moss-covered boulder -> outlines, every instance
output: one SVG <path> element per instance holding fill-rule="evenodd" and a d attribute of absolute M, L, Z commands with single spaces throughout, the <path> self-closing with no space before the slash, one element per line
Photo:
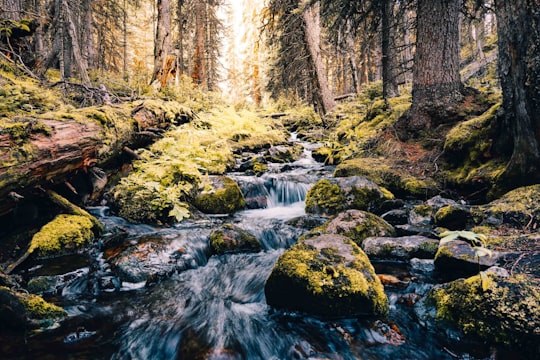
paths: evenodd
<path fill-rule="evenodd" d="M 485 205 L 473 208 L 472 211 L 477 223 L 499 226 L 503 224 L 506 226 L 521 229 L 525 228 L 534 229 L 540 227 L 540 184 L 524 187 L 512 190 L 501 197 Z"/>
<path fill-rule="evenodd" d="M 440 208 L 434 215 L 434 221 L 435 225 L 452 230 L 458 230 L 466 228 L 468 223 L 472 218 L 470 211 L 467 207 L 458 205 L 450 205 Z"/>
<path fill-rule="evenodd" d="M 210 244 L 212 253 L 220 255 L 227 253 L 258 252 L 262 250 L 262 245 L 255 236 L 245 230 L 231 224 L 224 224 L 221 228 L 213 232 L 210 236 Z"/>
<path fill-rule="evenodd" d="M 0 330 L 24 331 L 26 327 L 26 314 L 24 306 L 20 299 L 10 290 L 5 287 L 0 287 Z"/>
<path fill-rule="evenodd" d="M 362 245 L 362 248 L 370 259 L 385 260 L 393 260 L 406 261 L 413 258 L 426 259 L 433 259 L 438 249 L 439 244 L 439 240 L 421 236 L 405 236 L 396 238 L 390 237 L 372 237 L 365 239 Z"/>
<path fill-rule="evenodd" d="M 93 224 L 91 220 L 86 216 L 61 214 L 56 217 L 50 222 L 42 227 L 32 238 L 28 252 L 31 254 L 35 254 L 40 257 L 51 256 L 58 256 L 73 253 L 90 244 L 94 238 L 94 234 L 92 230 Z"/>
<path fill-rule="evenodd" d="M 20 299 L 24 307 L 27 314 L 30 319 L 43 320 L 56 320 L 61 319 L 67 316 L 66 311 L 62 308 L 56 305 L 46 301 L 40 296 L 32 294 L 25 294 L 21 293 L 17 295 Z"/>
<path fill-rule="evenodd" d="M 246 205 L 245 202 L 244 197 L 237 183 L 231 178 L 223 176 L 209 176 L 209 186 L 195 197 L 193 204 L 201 211 L 208 214 L 231 214 L 237 211 L 244 209 Z"/>
<path fill-rule="evenodd" d="M 439 319 L 448 320 L 457 324 L 465 334 L 474 334 L 491 344 L 496 343 L 522 347 L 535 356 L 530 358 L 536 358 L 540 351 L 538 340 L 540 336 L 540 280 L 520 275 L 515 275 L 508 278 L 497 277 L 487 272 L 485 278 L 478 275 L 465 279 L 460 279 L 433 289 L 429 296 L 435 303 L 437 310 L 436 314 Z"/>
<path fill-rule="evenodd" d="M 297 145 L 288 146 L 282 145 L 273 146 L 269 148 L 266 152 L 265 157 L 266 162 L 278 163 L 285 163 L 292 162 L 298 159 L 303 149 L 302 145 L 297 144 Z"/>
<path fill-rule="evenodd" d="M 427 177 L 418 177 L 403 171 L 403 169 L 395 166 L 391 160 L 383 158 L 352 158 L 341 163 L 335 168 L 334 177 L 364 176 L 376 183 L 377 185 L 385 187 L 397 196 L 419 198 L 425 198 L 435 195 L 438 191 L 438 185 L 436 181 Z"/>
<path fill-rule="evenodd" d="M 452 240 L 440 245 L 435 256 L 435 267 L 445 277 L 457 278 L 461 276 L 470 276 L 497 264 L 499 257 L 499 253 L 495 251 L 491 251 L 490 255 L 480 256 L 475 249 L 469 242 L 460 240 Z"/>
<path fill-rule="evenodd" d="M 381 188 L 373 182 L 364 177 L 352 176 L 354 177 L 325 179 L 320 180 L 312 186 L 308 192 L 306 199 L 306 212 L 318 214 L 328 214 L 332 215 L 348 209 L 354 209 L 365 210 L 375 212 L 385 200 L 393 199 L 393 195 L 388 190 Z"/>
<path fill-rule="evenodd" d="M 373 267 L 364 252 L 349 238 L 339 235 L 322 235 L 295 244 L 281 255 L 267 281 L 265 287 L 266 300 L 268 304 L 275 307 L 306 312 L 317 315 L 334 317 L 339 316 L 370 315 L 385 316 L 389 310 L 388 300 L 384 292 L 383 286 L 374 271 Z"/>
<path fill-rule="evenodd" d="M 360 247 L 365 238 L 372 237 L 394 236 L 395 232 L 394 228 L 380 217 L 366 211 L 351 209 L 338 214 L 335 218 L 331 219 L 322 226 L 316 229 L 315 232 L 330 234 L 337 234 L 345 236 L 351 239 Z"/>

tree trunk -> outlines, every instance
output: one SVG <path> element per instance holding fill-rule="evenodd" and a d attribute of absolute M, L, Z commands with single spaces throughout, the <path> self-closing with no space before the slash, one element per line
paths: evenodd
<path fill-rule="evenodd" d="M 495 0 L 498 32 L 499 60 L 498 67 L 503 96 L 504 116 L 500 117 L 501 140 L 507 139 L 512 148 L 510 160 L 505 170 L 499 179 L 498 185 L 504 190 L 522 185 L 540 182 L 540 0 Z"/>
<path fill-rule="evenodd" d="M 76 25 L 74 19 L 73 14 L 68 4 L 67 0 L 62 0 L 62 9 L 64 16 L 64 29 L 67 33 L 67 37 L 65 36 L 66 39 L 69 38 L 71 47 L 70 51 L 72 54 L 76 64 L 79 71 L 79 75 L 84 85 L 90 85 L 90 80 L 88 74 L 86 65 L 82 55 L 79 38 L 78 38 Z"/>
<path fill-rule="evenodd" d="M 170 0 L 157 0 L 157 15 L 156 34 L 154 48 L 154 71 L 152 76 L 151 83 L 158 82 L 160 88 L 165 87 L 167 81 L 168 73 L 166 67 L 168 58 L 172 51 L 171 28 L 171 15 Z"/>
<path fill-rule="evenodd" d="M 455 105 L 462 99 L 461 91 L 462 87 L 460 79 L 460 56 L 459 19 L 461 0 L 418 0 L 417 9 L 417 25 L 416 52 L 414 57 L 413 74 L 412 105 L 410 109 L 399 121 L 397 127 L 405 138 L 414 137 L 425 131 L 429 130 L 444 122 L 453 121 L 451 114 Z"/>
<path fill-rule="evenodd" d="M 171 122 L 166 105 L 156 109 L 154 104 L 147 106 L 143 102 L 130 111 L 131 107 L 110 107 L 92 108 L 91 113 L 98 113 L 100 117 L 107 116 L 107 122 L 101 122 L 89 115 L 84 122 L 39 118 L 24 118 L 18 119 L 21 124 L 25 124 L 28 136 L 22 143 L 20 139 L 14 139 L 7 133 L 0 133 L 0 164 L 10 164 L 5 166 L 0 166 L 0 217 L 14 208 L 20 194 L 27 197 L 37 185 L 46 188 L 65 181 L 78 172 L 85 171 L 95 165 L 102 166 L 121 155 L 125 146 L 135 148 L 148 144 L 147 130 L 167 127 Z M 191 120 L 192 114 L 183 113 L 178 106 L 173 123 L 178 124 Z M 37 124 L 48 130 L 48 134 L 32 129 Z M 90 110 L 80 109 L 82 115 Z"/>
<path fill-rule="evenodd" d="M 194 64 L 191 76 L 195 83 L 196 83 L 203 87 L 207 88 L 207 76 L 206 72 L 207 66 L 205 35 L 206 26 L 205 21 L 205 5 L 202 1 L 198 1 L 195 5 L 195 24 L 196 28 L 195 35 L 195 45 Z"/>
<path fill-rule="evenodd" d="M 22 18 L 22 10 L 23 12 L 22 0 L 0 0 L 0 4 L 1 4 L 0 8 L 1 12 L 0 11 L 1 18 L 10 19 L 8 20 L 20 21 Z"/>
<path fill-rule="evenodd" d="M 303 0 L 302 5 L 306 7 L 303 12 L 302 16 L 305 24 L 305 38 L 309 51 L 315 74 L 318 94 L 317 94 L 320 99 L 320 106 L 323 114 L 330 112 L 336 105 L 334 98 L 329 88 L 325 70 L 322 59 L 320 44 L 320 24 L 319 3 L 317 2 L 310 6 L 309 4 L 309 0 Z"/>
<path fill-rule="evenodd" d="M 381 36 L 382 42 L 382 70 L 383 92 L 383 98 L 388 105 L 388 99 L 399 95 L 396 72 L 398 67 L 397 62 L 397 55 L 395 43 L 395 25 L 392 20 L 394 17 L 394 8 L 395 0 L 383 0 L 381 5 L 382 32 Z"/>

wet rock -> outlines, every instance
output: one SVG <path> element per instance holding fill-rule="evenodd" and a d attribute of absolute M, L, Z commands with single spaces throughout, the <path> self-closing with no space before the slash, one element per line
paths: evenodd
<path fill-rule="evenodd" d="M 389 310 L 387 298 L 383 287 L 366 255 L 352 240 L 340 235 L 321 235 L 295 244 L 281 255 L 267 281 L 265 287 L 266 300 L 268 304 L 275 307 L 301 311 L 324 316 L 349 316 L 361 314 L 381 316 L 385 316 Z"/>
<path fill-rule="evenodd" d="M 227 253 L 258 252 L 262 250 L 261 244 L 255 236 L 245 230 L 231 224 L 224 224 L 221 228 L 213 232 L 210 236 L 210 244 L 212 253 L 220 255 Z"/>
<path fill-rule="evenodd" d="M 265 160 L 269 162 L 278 163 L 287 163 L 292 162 L 298 159 L 304 147 L 298 145 L 294 146 L 277 145 L 279 146 L 274 146 L 268 149 L 265 156 Z"/>
<path fill-rule="evenodd" d="M 0 288 L 0 330 L 24 331 L 26 327 L 26 314 L 24 306 L 19 298 L 7 288 Z"/>
<path fill-rule="evenodd" d="M 268 193 L 267 186 L 267 181 L 261 178 L 247 177 L 240 177 L 236 179 L 239 186 L 243 194 L 245 201 L 246 207 L 249 209 L 261 209 L 267 207 L 267 197 Z"/>
<path fill-rule="evenodd" d="M 477 222 L 490 226 L 499 226 L 503 224 L 509 227 L 520 229 L 526 228 L 531 229 L 536 229 L 540 228 L 540 184 L 518 188 L 507 193 L 500 198 L 485 205 L 473 208 L 472 210 Z"/>
<path fill-rule="evenodd" d="M 470 276 L 497 264 L 499 257 L 499 253 L 493 250 L 491 256 L 477 256 L 477 253 L 473 247 L 468 242 L 460 240 L 452 240 L 440 246 L 435 256 L 435 267 L 442 275 L 454 278 L 465 276 Z"/>
<path fill-rule="evenodd" d="M 501 278 L 489 273 L 484 277 L 478 275 L 465 279 L 460 279 L 434 288 L 429 295 L 436 307 L 437 318 L 455 323 L 466 334 L 475 334 L 490 344 L 497 343 L 507 345 L 520 346 L 531 354 L 539 354 L 540 347 L 538 343 L 540 336 L 540 281 L 531 277 L 520 275 L 515 275 L 508 278 Z"/>
<path fill-rule="evenodd" d="M 316 215 L 308 214 L 307 215 L 294 218 L 288 221 L 287 220 L 287 225 L 307 230 L 312 230 L 322 225 L 328 221 L 327 217 L 320 216 Z"/>
<path fill-rule="evenodd" d="M 394 225 L 400 225 L 407 224 L 408 222 L 408 213 L 406 210 L 400 209 L 395 209 L 387 212 L 381 215 L 381 218 L 388 222 L 389 224 Z"/>
<path fill-rule="evenodd" d="M 416 235 L 425 236 L 430 237 L 428 236 L 433 236 L 433 231 L 432 227 L 427 226 L 425 227 L 412 225 L 408 224 L 403 224 L 405 225 L 396 225 L 395 227 L 397 235 L 398 236 L 411 236 Z"/>
<path fill-rule="evenodd" d="M 353 176 L 355 177 L 324 179 L 320 180 L 312 186 L 308 192 L 306 200 L 306 212 L 320 214 L 328 214 L 332 215 L 348 209 L 356 209 L 377 212 L 380 206 L 385 200 L 392 199 L 393 195 L 385 189 L 378 186 L 373 182 L 363 177 Z"/>
<path fill-rule="evenodd" d="M 51 295 L 55 295 L 57 291 L 57 286 L 58 280 L 56 276 L 40 276 L 32 278 L 28 281 L 27 289 L 30 293 L 44 295 L 42 294 Z"/>
<path fill-rule="evenodd" d="M 460 230 L 465 228 L 472 218 L 470 211 L 467 207 L 460 205 L 448 205 L 441 208 L 435 213 L 434 217 L 434 221 L 435 225 L 446 228 L 452 230 Z"/>
<path fill-rule="evenodd" d="M 335 218 L 330 220 L 316 231 L 322 233 L 343 235 L 353 240 L 357 245 L 361 246 L 364 240 L 369 237 L 378 236 L 391 236 L 395 235 L 395 231 L 392 226 L 382 219 L 374 214 L 359 210 L 351 209 L 338 214 Z"/>
<path fill-rule="evenodd" d="M 370 259 L 389 260 L 408 260 L 414 258 L 434 258 L 438 248 L 439 240 L 420 236 L 408 236 L 404 237 L 393 238 L 387 237 L 371 237 L 364 240 L 362 247 Z"/>
<path fill-rule="evenodd" d="M 421 275 L 431 275 L 435 270 L 434 260 L 430 259 L 426 259 L 412 258 L 409 263 L 411 268 L 410 269 L 411 273 L 416 276 Z"/>
<path fill-rule="evenodd" d="M 231 214 L 244 208 L 246 206 L 244 197 L 237 183 L 229 177 L 221 176 L 210 176 L 209 179 L 211 186 L 211 190 L 204 190 L 196 196 L 193 203 L 201 212 L 208 214 Z"/>
<path fill-rule="evenodd" d="M 438 195 L 428 199 L 425 203 L 426 205 L 431 207 L 434 211 L 436 211 L 443 207 L 448 206 L 455 206 L 460 205 L 459 203 L 454 200 L 446 198 L 441 197 L 443 196 Z"/>

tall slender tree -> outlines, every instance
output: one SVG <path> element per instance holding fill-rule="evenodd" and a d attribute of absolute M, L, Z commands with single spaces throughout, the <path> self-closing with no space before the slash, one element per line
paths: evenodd
<path fill-rule="evenodd" d="M 170 61 L 169 57 L 172 52 L 171 20 L 171 7 L 170 0 L 157 0 L 157 14 L 156 33 L 154 47 L 154 69 L 151 80 L 151 83 L 158 85 L 158 88 L 163 88 L 166 84 L 169 75 L 170 67 Z"/>

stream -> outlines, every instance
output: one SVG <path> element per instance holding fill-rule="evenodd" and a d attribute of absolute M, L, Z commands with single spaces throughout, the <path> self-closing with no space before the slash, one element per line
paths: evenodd
<path fill-rule="evenodd" d="M 289 220 L 305 216 L 304 207 L 305 196 L 311 184 L 331 171 L 311 159 L 310 144 L 299 161 L 288 164 L 270 164 L 269 172 L 260 177 L 235 173 L 227 174 L 265 200 L 266 208 L 246 210 L 229 217 L 219 216 L 187 221 L 167 228 L 133 224 L 110 214 L 105 206 L 88 209 L 105 224 L 108 238 L 123 235 L 116 245 L 93 249 L 90 257 L 74 256 L 52 263 L 43 262 L 20 272 L 23 277 L 47 276 L 56 282 L 55 292 L 45 296 L 56 301 L 68 311 L 69 317 L 60 325 L 45 332 L 28 335 L 24 344 L 15 339 L 2 339 L 0 343 L 4 358 L 23 359 L 444 359 L 485 357 L 485 351 L 475 355 L 475 344 L 462 343 L 453 332 L 439 333 L 421 321 L 415 308 L 406 301 L 408 295 L 425 295 L 434 282 L 429 263 L 421 262 L 415 265 L 400 263 L 374 263 L 377 272 L 395 276 L 404 282 L 405 286 L 385 287 L 391 305 L 388 319 L 360 318 L 322 319 L 304 314 L 279 310 L 270 307 L 265 303 L 264 284 L 280 254 L 309 229 L 296 226 Z M 257 253 L 209 256 L 208 235 L 223 223 L 232 223 L 250 232 L 261 241 L 264 251 Z M 119 277 L 112 263 L 128 246 L 137 248 L 130 256 L 143 258 L 142 264 L 128 260 L 122 269 L 124 275 Z M 312 216 L 314 222 L 323 220 Z"/>

